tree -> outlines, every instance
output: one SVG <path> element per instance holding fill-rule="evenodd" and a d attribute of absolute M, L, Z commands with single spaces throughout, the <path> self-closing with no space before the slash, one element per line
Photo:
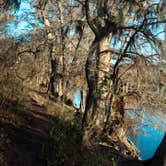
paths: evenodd
<path fill-rule="evenodd" d="M 121 93 L 120 86 L 123 82 L 127 84 L 127 78 L 133 70 L 133 65 L 136 70 L 138 91 L 137 96 L 143 96 L 144 90 L 141 91 L 141 86 L 144 81 L 144 72 L 151 64 L 155 67 L 164 62 L 160 55 L 160 48 L 162 40 L 160 34 L 165 25 L 165 18 L 163 6 L 164 1 L 156 2 L 143 0 L 141 1 L 132 1 L 122 0 L 118 1 L 112 0 L 100 0 L 96 1 L 92 0 L 76 0 L 70 1 L 66 0 L 60 1 L 55 1 L 46 0 L 42 1 L 37 1 L 33 4 L 37 12 L 33 14 L 40 19 L 44 26 L 42 39 L 31 45 L 30 49 L 22 50 L 17 55 L 29 52 L 40 57 L 43 51 L 46 58 L 43 62 L 43 68 L 50 68 L 43 71 L 44 75 L 37 74 L 38 79 L 37 84 L 41 85 L 44 79 L 49 77 L 47 87 L 52 96 L 64 100 L 68 97 L 73 95 L 71 91 L 74 86 L 78 86 L 83 92 L 85 109 L 83 114 L 82 123 L 82 130 L 91 137 L 97 131 L 115 135 L 121 139 L 125 134 L 123 129 L 124 111 L 124 99 L 128 94 Z M 15 9 L 19 9 L 20 1 L 4 1 L 2 5 L 4 9 L 12 9 L 8 6 L 14 6 Z M 32 32 L 34 38 L 37 37 L 38 29 Z M 79 83 L 75 83 L 75 77 L 79 78 Z M 132 74 L 130 80 L 136 78 Z M 86 88 L 85 79 L 88 83 Z M 45 51 L 42 50 L 44 46 Z"/>
<path fill-rule="evenodd" d="M 85 0 L 85 10 L 87 22 L 93 33 L 94 33 L 95 37 L 89 49 L 89 52 L 86 64 L 86 74 L 88 86 L 88 92 L 85 111 L 83 119 L 83 128 L 86 124 L 94 126 L 103 126 L 104 130 L 114 133 L 121 137 L 124 135 L 122 130 L 123 117 L 124 113 L 123 106 L 123 96 L 118 93 L 118 83 L 120 79 L 119 75 L 119 71 L 122 65 L 120 65 L 125 59 L 129 59 L 132 61 L 129 63 L 134 63 L 141 59 L 147 63 L 147 56 L 154 57 L 153 54 L 146 53 L 141 51 L 141 42 L 149 44 L 148 50 L 153 49 L 158 56 L 158 49 L 160 41 L 155 35 L 153 31 L 153 27 L 159 24 L 165 23 L 165 19 L 160 17 L 159 18 L 160 3 L 156 3 L 144 1 L 137 2 L 139 1 L 121 1 L 121 2 L 105 0 L 106 1 L 93 1 Z M 121 43 L 120 48 L 118 51 L 109 48 L 109 43 L 110 39 L 117 41 L 119 37 Z M 115 64 L 111 70 L 110 65 L 110 61 L 114 54 L 117 60 L 116 60 Z M 153 57 L 149 62 L 150 64 L 153 60 Z M 120 108 L 117 107 L 119 104 Z"/>

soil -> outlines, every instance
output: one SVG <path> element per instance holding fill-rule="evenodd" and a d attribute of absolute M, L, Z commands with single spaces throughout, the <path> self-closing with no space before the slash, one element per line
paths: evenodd
<path fill-rule="evenodd" d="M 15 109 L 14 105 L 13 108 L 7 109 L 0 108 L 0 166 L 42 166 L 46 165 L 46 163 L 42 155 L 42 150 L 43 146 L 49 139 L 49 131 L 53 125 L 53 121 L 54 117 L 50 116 L 47 111 L 45 107 L 42 107 L 37 105 L 32 107 L 34 109 L 30 110 L 21 110 Z"/>

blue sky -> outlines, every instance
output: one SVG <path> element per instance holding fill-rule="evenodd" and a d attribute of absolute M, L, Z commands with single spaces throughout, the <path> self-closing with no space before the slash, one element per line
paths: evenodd
<path fill-rule="evenodd" d="M 16 11 L 11 11 L 11 15 L 15 16 L 14 17 L 14 20 L 12 20 L 8 21 L 6 25 L 4 25 L 4 28 L 2 33 L 0 33 L 6 37 L 11 38 L 15 38 L 17 41 L 22 40 L 31 40 L 31 36 L 29 34 L 32 30 L 33 32 L 34 27 L 39 27 L 43 28 L 44 26 L 44 24 L 37 19 L 34 15 L 36 11 L 34 7 L 32 5 L 32 0 L 22 0 L 19 9 Z"/>
<path fill-rule="evenodd" d="M 4 27 L 3 34 L 1 31 L 1 35 L 5 35 L 5 37 L 9 37 L 16 38 L 16 40 L 18 40 L 23 37 L 23 39 L 25 35 L 28 40 L 30 37 L 30 36 L 28 37 L 29 32 L 31 32 L 34 28 L 35 26 L 43 28 L 44 26 L 34 15 L 36 11 L 36 9 L 32 6 L 33 0 L 22 0 L 21 3 L 20 8 L 16 11 L 11 12 L 11 16 L 12 14 L 14 16 L 14 20 L 8 22 Z M 164 40 L 164 32 L 162 33 L 158 33 L 165 30 L 163 24 L 156 29 L 153 30 L 154 34 L 158 34 L 158 37 L 160 40 Z M 121 46 L 121 45 L 120 41 L 115 43 L 117 44 L 113 46 L 117 48 L 115 49 L 119 49 Z M 75 1 L 71 0 L 70 3 L 75 3 L 73 2 Z M 131 16 L 134 16 L 134 13 L 132 13 Z M 113 42 L 115 41 L 111 41 Z M 114 43 L 110 43 L 112 44 Z M 130 22 L 129 23 L 130 25 Z"/>

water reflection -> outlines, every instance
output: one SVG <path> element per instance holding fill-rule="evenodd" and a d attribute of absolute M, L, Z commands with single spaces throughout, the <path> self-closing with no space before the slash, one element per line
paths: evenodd
<path fill-rule="evenodd" d="M 161 141 L 164 136 L 166 129 L 166 123 L 165 121 L 166 117 L 163 112 L 159 110 L 155 111 L 149 109 L 145 111 L 144 111 L 140 109 L 137 109 L 133 110 L 127 110 L 126 116 L 135 121 L 137 123 L 135 123 L 131 126 L 130 126 L 133 132 L 129 134 L 129 139 L 137 146 L 140 151 L 140 157 L 144 160 L 151 158 L 154 154 Z"/>
<path fill-rule="evenodd" d="M 75 89 L 73 101 L 76 108 L 80 109 L 81 99 L 81 92 L 78 88 L 76 91 Z"/>
<path fill-rule="evenodd" d="M 166 130 L 166 123 L 165 118 L 166 120 L 166 116 L 162 111 L 155 109 L 148 109 L 147 107 L 146 111 L 139 109 L 127 109 L 126 112 L 126 119 L 130 119 L 133 123 L 130 123 L 130 126 L 128 126 L 130 131 L 129 134 L 129 139 L 136 145 L 140 152 L 139 155 L 141 158 L 141 159 L 145 160 L 151 158 L 154 154 L 156 150 L 163 138 Z M 76 90 L 74 94 L 74 103 L 77 109 L 78 108 L 79 109 L 80 108 L 81 98 L 81 92 L 80 90 Z"/>

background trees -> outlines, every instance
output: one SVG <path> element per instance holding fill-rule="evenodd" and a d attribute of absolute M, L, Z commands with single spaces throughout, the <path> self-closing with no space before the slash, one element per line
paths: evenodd
<path fill-rule="evenodd" d="M 82 1 L 78 0 L 68 1 L 67 0 L 57 1 L 44 0 L 45 1 L 28 1 L 34 9 L 33 15 L 37 20 L 31 23 L 33 28 L 30 30 L 31 37 L 29 42 L 21 41 L 27 39 L 29 35 L 18 40 L 11 49 L 15 50 L 15 59 L 9 59 L 15 65 L 16 75 L 20 81 L 26 83 L 26 87 L 30 86 L 43 92 L 48 92 L 51 97 L 59 100 L 66 101 L 73 98 L 73 89 L 79 88 L 82 93 L 82 107 L 83 105 L 82 129 L 91 135 L 97 130 L 102 130 L 107 133 L 116 135 L 120 137 L 124 136 L 123 126 L 124 112 L 124 107 L 128 96 L 136 96 L 140 103 L 149 103 L 156 102 L 156 96 L 160 103 L 164 103 L 164 98 L 165 86 L 163 82 L 164 76 L 164 70 L 159 67 L 161 64 L 165 65 L 165 56 L 161 48 L 165 49 L 164 43 L 165 19 L 163 0 L 159 2 L 149 1 L 131 1 L 97 0 L 99 1 L 89 0 Z M 16 11 L 13 15 L 3 10 L 3 14 L 13 19 L 18 12 L 23 1 L 3 1 L 1 5 L 3 9 Z M 134 90 L 129 91 L 129 82 L 133 82 L 132 89 Z M 156 93 L 152 96 L 151 94 L 155 89 Z M 4 19 L 3 25 L 7 20 L 2 16 Z M 3 32 L 1 35 L 7 37 Z M 3 55 L 9 54 L 6 51 Z M 25 19 L 29 16 L 24 15 Z"/>

